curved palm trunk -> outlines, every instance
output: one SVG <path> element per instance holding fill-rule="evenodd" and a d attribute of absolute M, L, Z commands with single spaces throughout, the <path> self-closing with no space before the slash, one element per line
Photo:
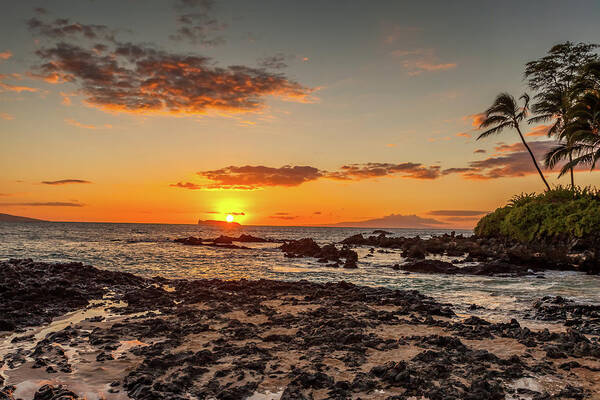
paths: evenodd
<path fill-rule="evenodd" d="M 533 153 L 530 148 L 526 142 L 518 124 L 519 123 L 515 123 L 515 126 L 518 133 L 523 143 L 530 155 L 534 164 L 535 168 L 536 168 L 548 191 L 550 191 L 551 190 L 549 185 L 546 180 L 537 162 Z"/>
<path fill-rule="evenodd" d="M 571 188 L 573 190 L 575 189 L 574 180 L 574 171 L 572 166 L 570 169 Z M 572 156 L 572 154 L 570 151 L 569 156 L 569 160 L 571 164 L 573 160 Z"/>

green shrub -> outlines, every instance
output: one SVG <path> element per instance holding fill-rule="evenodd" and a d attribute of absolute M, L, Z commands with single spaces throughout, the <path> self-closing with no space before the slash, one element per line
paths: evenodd
<path fill-rule="evenodd" d="M 557 187 L 556 189 L 540 194 L 523 194 L 513 197 L 506 206 L 499 208 L 492 213 L 483 217 L 478 223 L 475 229 L 475 234 L 482 237 L 493 237 L 510 239 L 522 242 L 545 241 L 551 241 L 556 239 L 593 238 L 600 237 L 600 191 L 589 187 L 572 189 Z"/>

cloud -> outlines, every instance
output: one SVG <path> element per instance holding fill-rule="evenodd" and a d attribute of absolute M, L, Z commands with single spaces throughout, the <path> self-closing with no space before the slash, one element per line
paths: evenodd
<path fill-rule="evenodd" d="M 170 184 L 169 186 L 173 187 L 182 188 L 193 190 L 203 189 L 204 187 L 201 185 L 189 182 L 179 182 L 175 184 Z M 217 213 L 215 212 L 207 212 L 210 213 Z"/>
<path fill-rule="evenodd" d="M 461 133 L 457 133 L 456 136 L 458 137 L 471 138 L 471 135 L 469 133 L 465 132 L 459 132 Z"/>
<path fill-rule="evenodd" d="M 317 211 L 312 214 L 316 215 L 320 215 L 323 213 L 321 211 Z"/>
<path fill-rule="evenodd" d="M 548 131 L 551 127 L 551 125 L 538 125 L 530 130 L 525 136 L 533 137 L 548 136 Z"/>
<path fill-rule="evenodd" d="M 407 70 L 409 75 L 413 76 L 418 75 L 424 72 L 441 71 L 456 68 L 458 64 L 451 62 L 440 62 L 437 57 L 434 49 L 420 48 L 421 49 L 407 50 L 395 50 L 390 53 L 393 57 L 400 58 L 403 66 Z"/>
<path fill-rule="evenodd" d="M 277 55 L 262 58 L 258 60 L 258 65 L 265 68 L 276 69 L 283 69 L 288 67 L 286 60 L 286 56 L 282 54 L 275 54 Z"/>
<path fill-rule="evenodd" d="M 461 217 L 472 216 L 476 216 L 483 215 L 489 213 L 489 211 L 471 210 L 433 210 L 427 213 L 430 215 L 441 216 L 456 216 Z"/>
<path fill-rule="evenodd" d="M 22 203 L 0 203 L 0 205 L 9 206 L 21 206 L 42 207 L 83 207 L 84 204 L 72 202 L 24 202 Z"/>
<path fill-rule="evenodd" d="M 341 181 L 354 181 L 380 177 L 395 176 L 411 179 L 430 180 L 439 178 L 442 174 L 439 166 L 426 166 L 420 163 L 405 162 L 397 164 L 389 163 L 369 163 L 344 165 L 335 171 L 326 171 L 310 166 L 284 166 L 279 168 L 264 166 L 231 166 L 214 170 L 201 171 L 197 174 L 211 183 L 205 184 L 199 184 L 188 182 L 179 182 L 169 186 L 195 190 L 199 189 L 214 190 L 224 189 L 243 190 L 255 190 L 274 186 L 287 187 L 299 186 L 304 183 L 321 179 L 329 179 Z"/>
<path fill-rule="evenodd" d="M 262 166 L 231 166 L 215 170 L 202 171 L 197 174 L 213 182 L 207 187 L 214 189 L 227 189 L 242 188 L 255 189 L 270 186 L 297 186 L 303 183 L 316 180 L 323 176 L 322 172 L 316 168 L 308 166 L 285 166 L 277 168 Z"/>
<path fill-rule="evenodd" d="M 450 222 L 464 222 L 473 223 L 479 220 L 481 218 L 478 216 L 464 217 L 458 216 L 454 216 L 452 217 L 448 217 L 444 219 L 445 221 Z"/>
<path fill-rule="evenodd" d="M 0 59 L 5 60 L 6 60 L 12 57 L 13 55 L 11 51 L 7 50 L 8 51 L 0 52 Z"/>
<path fill-rule="evenodd" d="M 388 176 L 397 174 L 404 178 L 421 179 L 437 179 L 440 175 L 440 166 L 431 166 L 427 167 L 420 163 L 405 162 L 400 164 L 384 163 L 351 164 L 342 166 L 339 171 L 331 172 L 325 175 L 327 178 L 339 180 L 353 180 Z"/>
<path fill-rule="evenodd" d="M 273 215 L 279 216 L 283 216 L 288 215 L 290 214 L 287 212 L 278 212 Z"/>
<path fill-rule="evenodd" d="M 474 114 L 468 115 L 462 118 L 465 121 L 470 121 L 473 128 L 478 129 L 483 121 L 485 120 L 485 113 L 478 113 Z"/>
<path fill-rule="evenodd" d="M 64 180 L 48 181 L 44 181 L 40 182 L 41 184 L 50 185 L 56 185 L 77 184 L 91 184 L 92 182 L 86 180 L 76 179 L 62 179 Z"/>
<path fill-rule="evenodd" d="M 243 212 L 229 212 L 224 214 L 227 214 L 235 216 L 245 216 L 245 213 Z"/>
<path fill-rule="evenodd" d="M 472 153 L 479 154 L 483 154 L 488 152 L 484 149 L 477 149 Z"/>
<path fill-rule="evenodd" d="M 471 161 L 468 167 L 462 168 L 453 168 L 443 171 L 442 174 L 461 173 L 465 179 L 476 180 L 486 180 L 510 177 L 521 177 L 537 173 L 530 156 L 521 142 L 517 142 L 512 144 L 499 143 L 495 148 L 496 154 L 482 160 Z M 530 142 L 529 145 L 537 160 L 543 160 L 543 155 L 556 146 L 556 142 L 552 140 L 537 141 Z M 580 167 L 575 170 L 589 170 L 585 167 Z M 555 171 L 559 170 L 558 166 Z"/>
<path fill-rule="evenodd" d="M 198 44 L 209 47 L 212 47 L 226 43 L 226 39 L 217 34 L 227 28 L 227 24 L 224 23 L 211 16 L 214 6 L 214 1 L 210 0 L 195 0 L 184 1 L 175 2 L 175 9 L 181 12 L 177 17 L 176 21 L 178 26 L 177 32 L 168 38 L 177 41 L 186 40 L 194 44 Z"/>
<path fill-rule="evenodd" d="M 288 101 L 311 102 L 310 94 L 314 91 L 288 79 L 283 75 L 270 73 L 265 70 L 242 66 L 216 67 L 212 59 L 205 57 L 171 53 L 129 43 L 115 45 L 113 50 L 98 51 L 62 42 L 50 47 L 42 48 L 36 52 L 43 62 L 37 69 L 37 76 L 51 83 L 69 82 L 76 85 L 88 105 L 110 112 L 183 115 L 188 114 L 204 114 L 210 111 L 234 113 L 257 111 L 263 108 L 265 96 L 274 96 Z"/>
<path fill-rule="evenodd" d="M 114 41 L 114 37 L 106 25 L 88 25 L 77 22 L 72 22 L 68 19 L 64 18 L 59 18 L 51 22 L 44 21 L 34 17 L 27 21 L 28 28 L 31 32 L 44 38 L 59 39 L 64 39 L 68 37 L 81 37 L 92 40 L 96 40 L 100 39 Z"/>
<path fill-rule="evenodd" d="M 65 119 L 64 121 L 69 125 L 85 129 L 97 130 L 98 129 L 111 129 L 113 125 L 107 124 L 105 124 L 101 126 L 99 126 L 88 124 L 84 124 L 77 121 L 73 119 Z"/>
<path fill-rule="evenodd" d="M 335 223 L 333 226 L 353 227 L 374 228 L 422 228 L 443 227 L 447 223 L 431 218 L 426 218 L 415 215 L 390 214 L 384 217 L 360 221 Z"/>
<path fill-rule="evenodd" d="M 12 115 L 7 113 L 1 112 L 0 113 L 0 118 L 4 120 L 12 120 L 16 118 Z"/>
<path fill-rule="evenodd" d="M 23 92 L 38 92 L 39 89 L 31 87 L 26 86 L 14 85 L 4 82 L 5 79 L 10 78 L 19 78 L 19 74 L 6 75 L 8 74 L 0 74 L 0 93 L 4 90 L 9 91 L 20 93 Z"/>
<path fill-rule="evenodd" d="M 456 168 L 451 168 L 445 169 L 440 173 L 443 175 L 448 175 L 456 173 L 462 173 L 471 172 L 473 168 L 469 167 L 454 167 Z"/>
<path fill-rule="evenodd" d="M 276 219 L 287 220 L 291 220 L 299 218 L 297 217 L 299 216 L 285 215 L 276 215 L 278 214 L 269 216 L 269 218 Z"/>

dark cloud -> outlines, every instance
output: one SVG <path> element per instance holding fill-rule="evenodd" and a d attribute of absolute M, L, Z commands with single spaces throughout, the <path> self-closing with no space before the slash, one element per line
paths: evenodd
<path fill-rule="evenodd" d="M 512 144 L 498 143 L 494 149 L 496 153 L 489 157 L 482 160 L 471 161 L 468 167 L 462 168 L 451 168 L 443 171 L 442 174 L 446 175 L 454 173 L 461 173 L 463 178 L 473 180 L 487 180 L 508 177 L 521 177 L 537 173 L 529 154 L 521 142 L 517 142 Z M 557 145 L 557 142 L 550 140 L 543 140 L 528 143 L 538 162 L 543 166 L 544 155 L 551 149 Z M 579 167 L 575 170 L 587 171 L 588 169 L 584 167 Z M 561 166 L 558 166 L 555 171 L 559 170 Z"/>
<path fill-rule="evenodd" d="M 231 166 L 219 169 L 197 172 L 200 176 L 212 182 L 204 185 L 187 182 L 180 182 L 169 186 L 191 189 L 225 189 L 252 190 L 275 186 L 297 186 L 304 183 L 324 178 L 345 181 L 350 181 L 389 176 L 398 176 L 404 178 L 429 180 L 439 178 L 442 174 L 439 166 L 425 166 L 419 163 L 408 162 L 399 164 L 387 163 L 372 163 L 343 165 L 338 171 L 326 171 L 310 166 L 285 166 L 278 168 L 263 166 Z"/>
<path fill-rule="evenodd" d="M 263 98 L 269 95 L 300 102 L 307 101 L 312 90 L 288 79 L 283 75 L 270 73 L 265 70 L 242 66 L 216 67 L 211 59 L 205 57 L 170 53 L 143 46 L 127 43 L 117 44 L 112 51 L 100 51 L 62 42 L 53 46 L 38 50 L 37 54 L 43 61 L 38 70 L 38 75 L 49 82 L 69 82 L 78 86 L 88 104 L 110 112 L 192 114 L 202 114 L 212 110 L 224 112 L 242 112 L 259 110 L 263 105 Z"/>
<path fill-rule="evenodd" d="M 351 227 L 372 228 L 422 228 L 443 227 L 447 223 L 431 218 L 425 218 L 415 215 L 391 214 L 383 217 L 361 221 L 349 222 L 342 222 L 333 225 L 336 226 Z"/>
<path fill-rule="evenodd" d="M 489 213 L 489 211 L 469 210 L 433 210 L 428 213 L 429 215 L 442 216 L 459 216 L 463 217 L 468 216 L 478 216 L 483 215 Z"/>
<path fill-rule="evenodd" d="M 245 216 L 245 213 L 243 212 L 229 212 L 224 214 L 227 214 L 235 216 Z"/>
<path fill-rule="evenodd" d="M 494 149 L 501 154 L 492 156 L 482 160 L 478 160 L 470 162 L 470 170 L 462 174 L 466 179 L 482 180 L 494 179 L 506 177 L 520 177 L 537 173 L 529 154 L 521 143 L 518 142 L 511 145 L 501 144 Z M 530 148 L 538 160 L 542 160 L 544 154 L 548 152 L 552 147 L 557 144 L 553 141 L 539 141 L 529 143 Z"/>
<path fill-rule="evenodd" d="M 279 216 L 283 216 L 288 215 L 290 214 L 287 212 L 278 212 L 273 215 Z"/>
<path fill-rule="evenodd" d="M 231 189 L 240 188 L 255 189 L 268 186 L 297 186 L 303 183 L 315 180 L 323 176 L 322 172 L 316 168 L 308 166 L 284 166 L 280 168 L 276 168 L 263 166 L 231 166 L 215 170 L 197 172 L 199 175 L 213 182 L 208 188 Z"/>
<path fill-rule="evenodd" d="M 91 184 L 92 182 L 86 180 L 76 179 L 62 179 L 64 180 L 50 181 L 43 181 L 40 183 L 47 185 L 57 185 L 76 184 Z"/>
<path fill-rule="evenodd" d="M 326 176 L 331 179 L 348 180 L 362 179 L 388 176 L 397 174 L 404 178 L 423 179 L 437 179 L 440 175 L 440 166 L 431 166 L 427 167 L 420 163 L 405 162 L 400 164 L 386 163 L 377 163 L 351 164 L 342 166 L 339 171 L 331 172 Z"/>
<path fill-rule="evenodd" d="M 321 211 L 317 211 L 312 214 L 316 215 L 320 215 L 323 213 Z"/>
<path fill-rule="evenodd" d="M 488 152 L 484 149 L 476 149 L 474 152 L 474 154 L 484 154 Z"/>
<path fill-rule="evenodd" d="M 283 69 L 287 67 L 286 59 L 285 55 L 281 54 L 276 55 L 262 58 L 258 60 L 258 65 L 265 68 L 276 69 Z"/>
<path fill-rule="evenodd" d="M 84 205 L 80 203 L 70 202 L 25 202 L 21 203 L 1 203 L 1 205 L 8 206 L 29 206 L 38 207 L 36 206 L 44 207 L 48 206 L 49 207 L 83 207 Z"/>

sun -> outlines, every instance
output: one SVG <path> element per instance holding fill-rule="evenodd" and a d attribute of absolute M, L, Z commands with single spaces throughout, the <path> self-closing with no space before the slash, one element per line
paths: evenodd
<path fill-rule="evenodd" d="M 234 218 L 232 214 L 231 216 L 230 214 L 226 216 L 226 221 L 229 223 L 233 222 Z"/>

